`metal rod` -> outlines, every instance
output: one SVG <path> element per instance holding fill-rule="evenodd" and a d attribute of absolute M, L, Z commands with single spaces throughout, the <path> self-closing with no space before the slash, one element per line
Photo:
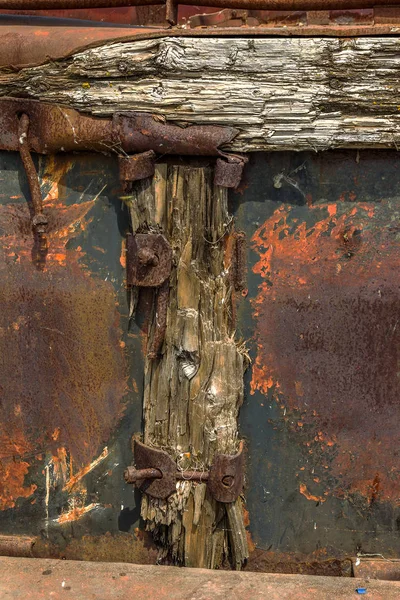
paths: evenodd
<path fill-rule="evenodd" d="M 22 114 L 19 119 L 18 135 L 19 141 L 19 150 L 26 174 L 27 178 L 34 212 L 35 215 L 41 214 L 43 210 L 43 205 L 41 191 L 39 182 L 34 163 L 29 149 L 28 140 L 28 133 L 30 121 L 28 115 Z"/>
<path fill-rule="evenodd" d="M 0 0 L 0 9 L 21 10 L 40 10 L 75 9 L 109 8 L 116 7 L 137 6 L 163 4 L 165 2 L 153 0 Z"/>
<path fill-rule="evenodd" d="M 125 481 L 128 483 L 134 483 L 137 481 L 148 479 L 162 479 L 162 474 L 160 470 L 156 468 L 136 469 L 133 467 L 129 467 L 125 470 L 124 475 Z"/>
<path fill-rule="evenodd" d="M 161 479 L 163 476 L 161 471 L 157 468 L 137 469 L 131 465 L 125 470 L 124 475 L 125 481 L 128 483 L 133 483 L 147 479 Z M 176 480 L 205 482 L 209 479 L 209 471 L 176 471 Z"/>
<path fill-rule="evenodd" d="M 34 243 L 32 251 L 32 261 L 38 270 L 43 271 L 45 267 L 46 258 L 48 251 L 48 244 L 46 232 L 48 222 L 46 217 L 43 213 L 43 201 L 38 177 L 30 151 L 28 139 L 28 133 L 30 122 L 29 116 L 24 113 L 19 117 L 18 128 L 18 133 L 19 151 L 24 167 L 30 192 L 33 212 L 32 221 L 31 219 L 34 239 Z"/>
<path fill-rule="evenodd" d="M 201 6 L 209 6 L 219 8 L 237 8 L 255 10 L 279 10 L 288 11 L 311 10 L 334 10 L 372 8 L 376 6 L 393 6 L 393 0 L 201 0 Z M 158 0 L 0 0 L 0 9 L 20 10 L 67 9 L 124 7 L 129 6 L 160 5 L 166 4 L 166 0 L 162 1 Z M 169 18 L 174 21 L 175 2 L 170 1 L 168 9 Z M 199 0 L 184 0 L 176 4 L 199 6 Z"/>
<path fill-rule="evenodd" d="M 207 6 L 230 9 L 228 8 L 235 8 L 253 10 L 268 10 L 291 11 L 324 10 L 364 9 L 379 6 L 393 6 L 394 0 L 201 0 L 201 6 Z M 196 6 L 199 4 L 198 0 L 184 0 L 179 4 Z"/>
<path fill-rule="evenodd" d="M 209 477 L 209 472 L 207 471 L 178 471 L 176 475 L 177 480 L 188 481 L 193 481 L 204 482 L 208 481 Z"/>

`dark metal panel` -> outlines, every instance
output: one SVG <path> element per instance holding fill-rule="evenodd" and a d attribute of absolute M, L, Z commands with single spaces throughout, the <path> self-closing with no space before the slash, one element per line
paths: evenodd
<path fill-rule="evenodd" d="M 141 401 L 142 367 L 140 329 L 129 332 L 124 261 L 124 240 L 128 225 L 127 211 L 119 198 L 118 164 L 116 159 L 90 155 L 36 158 L 40 178 L 45 213 L 49 216 L 48 238 L 49 248 L 44 272 L 37 271 L 31 261 L 32 244 L 27 183 L 19 156 L 13 153 L 0 153 L 1 194 L 0 199 L 0 393 L 0 534 L 22 534 L 36 536 L 34 552 L 44 555 L 110 559 L 134 560 L 134 528 L 138 526 L 139 510 L 130 487 L 124 484 L 123 469 L 132 459 L 130 436 L 141 428 Z"/>
<path fill-rule="evenodd" d="M 241 431 L 248 439 L 249 455 L 247 495 L 251 534 L 256 545 L 269 551 L 264 557 L 265 564 L 274 562 L 274 555 L 289 561 L 288 553 L 324 559 L 366 553 L 400 556 L 400 502 L 399 455 L 400 427 L 398 417 L 399 378 L 400 240 L 399 236 L 400 180 L 397 152 L 332 151 L 323 153 L 281 153 L 252 155 L 239 191 L 231 195 L 231 207 L 248 239 L 249 293 L 238 315 L 243 337 L 250 339 L 253 363 L 246 375 L 247 396 L 241 414 Z"/>

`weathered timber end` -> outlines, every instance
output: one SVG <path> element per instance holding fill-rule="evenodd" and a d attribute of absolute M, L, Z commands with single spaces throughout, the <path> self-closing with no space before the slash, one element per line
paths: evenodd
<path fill-rule="evenodd" d="M 161 115 L 172 122 L 229 125 L 239 128 L 240 133 L 227 147 L 235 151 L 306 149 L 322 150 L 340 147 L 398 148 L 400 144 L 400 102 L 399 98 L 400 38 L 394 37 L 330 38 L 204 38 L 176 37 L 115 43 L 82 51 L 62 60 L 19 70 L 3 69 L 0 75 L 0 95 L 29 97 L 70 106 L 88 113 L 105 116 L 118 111 L 132 110 Z"/>
<path fill-rule="evenodd" d="M 154 178 L 137 182 L 131 201 L 132 230 L 159 227 L 168 238 L 173 250 L 174 269 L 171 276 L 165 341 L 158 358 L 147 359 L 145 370 L 144 402 L 145 444 L 166 450 L 177 462 L 178 469 L 206 471 L 217 453 L 236 454 L 238 447 L 237 415 L 243 400 L 243 375 L 247 362 L 245 349 L 235 340 L 234 297 L 231 264 L 236 234 L 227 209 L 227 190 L 213 185 L 212 168 L 157 164 Z M 190 566 L 218 568 L 228 554 L 234 567 L 240 569 L 248 554 L 241 497 L 235 503 L 221 504 L 212 498 L 205 485 L 182 480 L 177 486 L 177 493 L 164 501 L 143 494 L 142 515 L 148 528 L 160 542 L 163 554 L 176 562 Z M 151 348 L 156 329 L 157 314 L 153 314 L 147 345 Z"/>

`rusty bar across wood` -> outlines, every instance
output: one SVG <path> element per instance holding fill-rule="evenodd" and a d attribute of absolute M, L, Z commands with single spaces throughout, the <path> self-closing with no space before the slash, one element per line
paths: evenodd
<path fill-rule="evenodd" d="M 19 557 L 26 557 L 28 558 L 32 556 L 32 551 L 35 541 L 35 539 L 31 537 L 22 535 L 0 535 L 0 556 Z"/>
<path fill-rule="evenodd" d="M 308 10 L 334 10 L 370 8 L 377 6 L 393 6 L 393 0 L 201 0 L 201 6 L 209 6 L 221 8 L 237 8 L 255 10 L 285 10 L 289 11 Z M 155 5 L 166 4 L 157 0 L 0 0 L 0 9 L 18 10 L 69 9 L 81 9 Z M 185 0 L 176 4 L 199 6 L 198 0 Z M 174 20 L 172 7 L 174 3 L 168 2 L 168 11 L 170 20 Z"/>

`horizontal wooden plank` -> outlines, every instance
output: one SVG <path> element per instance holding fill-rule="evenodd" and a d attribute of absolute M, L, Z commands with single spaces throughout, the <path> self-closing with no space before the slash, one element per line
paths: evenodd
<path fill-rule="evenodd" d="M 109 115 L 118 110 L 135 110 L 159 114 L 174 122 L 232 125 L 240 129 L 240 133 L 229 148 L 242 151 L 300 149 L 321 150 L 338 147 L 400 147 L 400 99 L 399 94 L 400 38 L 392 36 L 345 39 L 325 38 L 170 38 L 113 43 L 79 52 L 66 59 L 37 67 L 23 69 L 18 72 L 4 71 L 0 74 L 0 95 L 22 95 L 47 101 L 65 104 L 98 115 Z"/>

